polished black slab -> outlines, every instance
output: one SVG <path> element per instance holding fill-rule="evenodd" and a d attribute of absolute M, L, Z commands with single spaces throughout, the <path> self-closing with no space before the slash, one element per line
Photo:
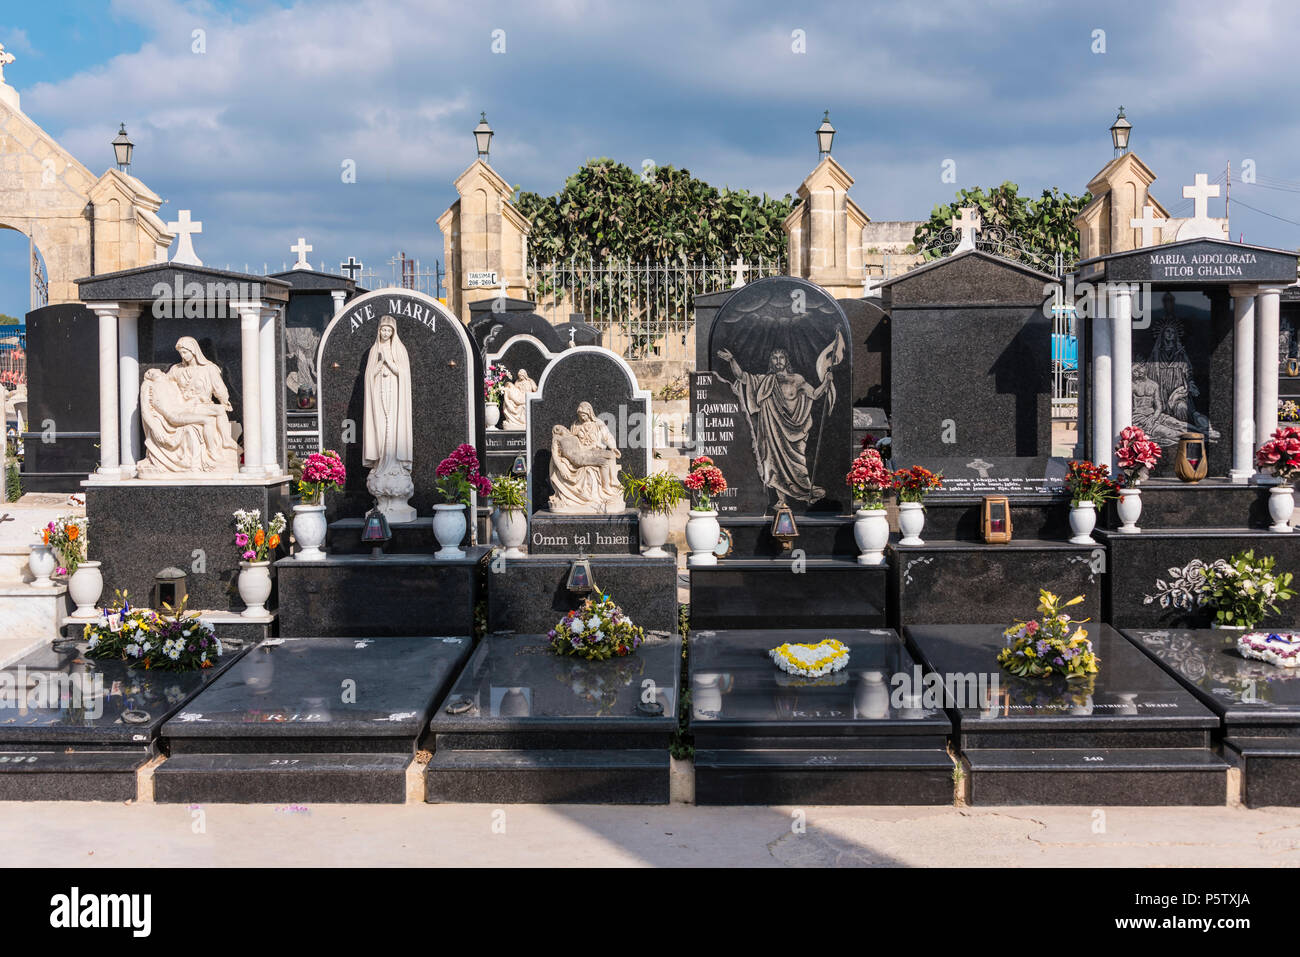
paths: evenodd
<path fill-rule="evenodd" d="M 1081 749 L 972 749 L 961 752 L 967 774 L 969 803 L 976 806 L 1025 805 L 1217 806 L 1226 803 L 1226 763 L 1210 749 L 1184 748 L 1093 748 Z"/>
<path fill-rule="evenodd" d="M 681 644 L 676 636 L 652 636 L 631 656 L 601 661 L 556 656 L 543 636 L 490 634 L 484 638 L 429 724 L 435 735 L 435 752 L 426 774 L 426 792 L 429 802 L 478 801 L 505 803 L 666 803 L 669 796 L 669 743 L 676 726 Z"/>
<path fill-rule="evenodd" d="M 0 751 L 0 800 L 33 801 L 65 800 L 82 801 L 130 801 L 136 799 L 138 790 L 137 772 L 153 757 L 147 750 L 70 751 L 62 749 L 56 751 L 37 750 L 15 751 Z"/>
<path fill-rule="evenodd" d="M 1226 478 L 1210 477 L 1196 483 L 1186 483 L 1173 478 L 1151 479 L 1140 485 L 1142 509 L 1138 524 L 1143 530 L 1187 531 L 1211 528 L 1265 528 L 1273 523 L 1268 513 L 1268 486 L 1234 484 Z M 1121 523 L 1116 512 L 1116 500 L 1111 500 L 1099 514 L 1099 524 L 1107 528 L 1118 528 Z"/>
<path fill-rule="evenodd" d="M 277 752 L 271 753 L 189 754 L 173 755 L 154 772 L 154 800 L 160 803 L 404 803 L 406 792 L 406 769 L 411 759 L 409 754 L 365 753 L 324 753 Z"/>
<path fill-rule="evenodd" d="M 1127 740 L 1132 747 L 1204 747 L 1218 720 L 1202 703 L 1116 630 L 1107 625 L 1090 622 L 1084 625 L 1101 662 L 1090 691 L 1085 684 L 1058 679 L 1015 678 L 996 664 L 996 652 L 1004 646 L 1003 626 L 950 624 L 905 626 L 904 638 L 926 666 L 942 675 L 985 675 L 990 689 L 995 678 L 998 688 L 987 708 L 981 700 L 958 702 L 963 707 L 948 707 L 960 735 L 961 747 L 1060 747 L 1115 746 Z M 1023 618 L 1035 614 L 1032 606 L 1023 611 Z"/>
<path fill-rule="evenodd" d="M 845 628 L 883 627 L 887 621 L 888 566 L 860 566 L 854 558 L 805 558 L 793 555 L 787 559 L 720 559 L 716 565 L 690 568 L 690 609 L 692 628 L 707 629 L 780 628 L 822 627 Z"/>
<path fill-rule="evenodd" d="M 0 670 L 0 751 L 46 750 L 52 748 L 70 748 L 78 751 L 124 749 L 149 751 L 165 721 L 237 662 L 244 648 L 230 647 L 213 668 L 186 672 L 171 672 L 128 667 L 123 661 L 85 658 L 69 641 L 69 650 L 57 651 L 51 646 L 34 652 Z M 43 690 L 58 688 L 58 699 Z M 0 773 L 15 766 L 0 762 Z"/>
<path fill-rule="evenodd" d="M 471 651 L 469 637 L 453 637 L 273 639 L 250 651 L 239 663 L 163 726 L 163 736 L 173 754 L 295 751 L 412 753 L 435 701 L 443 695 Z"/>
<path fill-rule="evenodd" d="M 595 515 L 577 515 L 552 512 L 548 510 L 535 512 L 531 515 L 527 545 L 529 555 L 583 555 L 606 554 L 640 555 L 639 514 L 634 508 L 618 512 Z"/>

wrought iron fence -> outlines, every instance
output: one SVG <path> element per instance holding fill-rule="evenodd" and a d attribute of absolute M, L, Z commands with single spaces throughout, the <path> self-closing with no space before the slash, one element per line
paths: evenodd
<path fill-rule="evenodd" d="M 785 262 L 760 258 L 749 263 L 738 257 L 734 260 L 710 259 L 667 261 L 619 259 L 592 259 L 530 264 L 527 283 L 538 312 L 554 324 L 568 321 L 571 314 L 580 313 L 586 321 L 603 332 L 605 346 L 629 359 L 688 359 L 694 356 L 694 300 L 697 295 L 723 290 L 743 282 L 785 273 Z"/>
<path fill-rule="evenodd" d="M 25 330 L 11 326 L 0 326 L 0 384 L 10 391 L 26 386 L 26 351 Z"/>

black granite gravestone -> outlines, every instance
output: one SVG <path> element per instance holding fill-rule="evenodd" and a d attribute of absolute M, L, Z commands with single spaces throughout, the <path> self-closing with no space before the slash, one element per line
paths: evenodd
<path fill-rule="evenodd" d="M 896 467 L 920 465 L 943 474 L 947 492 L 972 494 L 1025 492 L 1060 488 L 1065 463 L 1051 461 L 1050 320 L 1044 312 L 1045 286 L 1054 278 L 1015 262 L 976 250 L 951 255 L 882 284 L 891 327 L 890 371 L 892 456 Z"/>
<path fill-rule="evenodd" d="M 487 354 L 487 361 L 505 367 L 514 378 L 520 369 L 526 369 L 529 375 L 535 383 L 540 383 L 543 373 L 556 354 L 547 349 L 539 340 L 530 335 L 517 335 L 508 340 L 496 351 Z"/>
<path fill-rule="evenodd" d="M 322 445 L 339 451 L 348 470 L 345 492 L 326 497 L 331 519 L 363 516 L 375 502 L 365 485 L 369 469 L 363 463 L 365 370 L 381 319 L 392 315 L 410 364 L 413 444 L 412 479 L 416 490 L 409 502 L 421 516 L 432 514 L 432 506 L 440 501 L 435 484 L 437 463 L 463 442 L 483 448 L 482 355 L 459 321 L 434 299 L 415 291 L 394 289 L 372 292 L 353 300 L 325 330 L 320 353 L 320 413 Z"/>
<path fill-rule="evenodd" d="M 891 400 L 890 391 L 890 317 L 881 306 L 879 299 L 863 299 L 842 299 L 838 300 L 848 319 L 852 334 L 853 407 L 889 410 Z"/>
<path fill-rule="evenodd" d="M 597 328 L 588 323 L 582 313 L 572 313 L 568 322 L 556 324 L 555 328 L 557 333 L 566 346 L 603 345 L 603 333 Z"/>
<path fill-rule="evenodd" d="M 749 428 L 755 469 L 727 474 L 728 483 L 744 489 L 763 489 L 763 508 L 751 497 L 743 507 L 760 515 L 782 500 L 796 513 L 846 514 L 853 507 L 843 480 L 848 466 L 852 427 L 852 333 L 843 309 L 825 290 L 805 280 L 791 277 L 770 277 L 745 285 L 727 299 L 710 324 L 708 371 L 728 385 Z"/>
<path fill-rule="evenodd" d="M 559 352 L 568 345 L 567 335 L 562 337 L 546 319 L 534 312 L 535 304 L 529 301 L 496 297 L 470 304 L 470 334 L 484 354 L 496 352 L 510 339 L 518 335 L 531 335 L 553 352 Z"/>
<path fill-rule="evenodd" d="M 77 491 L 81 479 L 99 465 L 98 317 L 82 304 L 58 304 L 34 310 L 26 316 L 27 408 L 22 485 L 25 491 Z"/>
<path fill-rule="evenodd" d="M 695 370 L 700 371 L 709 369 L 709 345 L 712 326 L 718 312 L 726 301 L 735 293 L 737 289 L 729 288 L 713 292 L 696 295 L 692 302 L 695 337 Z"/>

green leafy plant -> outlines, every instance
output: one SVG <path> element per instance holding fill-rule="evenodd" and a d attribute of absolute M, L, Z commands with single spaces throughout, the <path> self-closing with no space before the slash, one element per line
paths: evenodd
<path fill-rule="evenodd" d="M 1090 193 L 1075 197 L 1056 188 L 1045 190 L 1037 200 L 1020 196 L 1017 184 L 1006 182 L 996 187 L 959 190 L 953 203 L 935 206 L 929 220 L 918 227 L 914 235 L 914 245 L 920 248 L 950 228 L 952 219 L 959 217 L 961 207 L 974 207 L 983 227 L 999 227 L 1015 234 L 1026 247 L 1043 259 L 1052 259 L 1059 251 L 1068 265 L 1075 263 L 1079 256 L 1078 232 L 1073 220 L 1091 199 Z M 937 258 L 944 251 L 932 247 L 926 250 L 927 258 Z"/>
<path fill-rule="evenodd" d="M 1220 624 L 1252 628 L 1267 617 L 1279 613 L 1278 603 L 1292 598 L 1296 593 L 1291 587 L 1292 572 L 1275 573 L 1276 559 L 1272 555 L 1255 559 L 1254 549 L 1231 556 L 1227 568 L 1206 567 L 1201 571 L 1205 582 L 1202 595 L 1215 612 L 1215 620 Z"/>
<path fill-rule="evenodd" d="M 621 473 L 620 478 L 625 498 L 631 507 L 640 508 L 652 512 L 672 512 L 687 493 L 680 480 L 668 472 L 657 472 L 643 477 L 639 477 Z"/>
<path fill-rule="evenodd" d="M 508 475 L 502 475 L 491 480 L 492 484 L 491 497 L 493 504 L 502 511 L 519 510 L 526 507 L 526 484 L 522 476 Z"/>

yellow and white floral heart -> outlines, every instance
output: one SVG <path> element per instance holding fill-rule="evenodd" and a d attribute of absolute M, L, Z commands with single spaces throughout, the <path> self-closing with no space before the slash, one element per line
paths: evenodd
<path fill-rule="evenodd" d="M 779 669 L 790 674 L 808 677 L 818 677 L 838 671 L 847 665 L 849 658 L 849 650 L 845 645 L 837 640 L 829 638 L 817 643 L 795 644 L 782 644 L 768 653 Z"/>

